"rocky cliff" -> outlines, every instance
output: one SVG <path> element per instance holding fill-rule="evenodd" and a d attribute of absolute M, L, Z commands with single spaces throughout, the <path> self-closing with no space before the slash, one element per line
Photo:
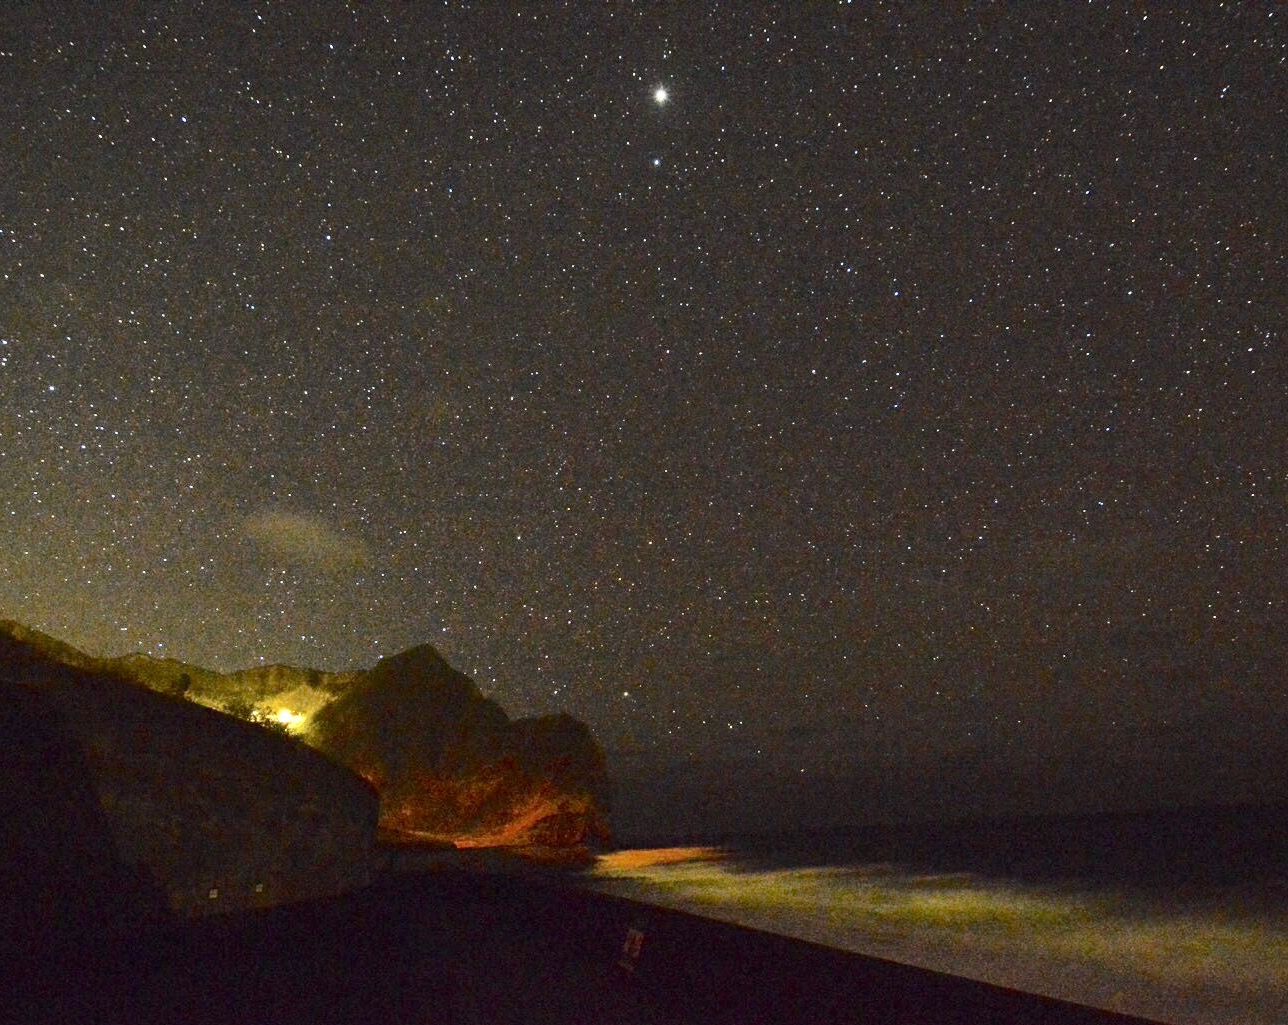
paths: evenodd
<path fill-rule="evenodd" d="M 353 687 L 317 713 L 310 726 L 309 741 L 374 784 L 381 793 L 381 824 L 386 830 L 452 842 L 460 846 L 574 846 L 607 832 L 597 804 L 606 780 L 604 757 L 584 725 L 564 714 L 511 722 L 502 709 L 426 644 L 380 662 Z"/>
<path fill-rule="evenodd" d="M 608 833 L 601 807 L 607 778 L 603 754 L 583 724 L 565 714 L 513 721 L 469 679 L 449 666 L 432 647 L 422 646 L 380 661 L 372 670 L 338 673 L 275 665 L 225 675 L 178 661 L 138 655 L 99 660 L 17 623 L 0 621 L 0 676 L 41 686 L 71 669 L 151 690 L 190 706 L 195 703 L 278 727 L 366 779 L 380 795 L 380 826 L 388 833 L 467 846 L 545 847 L 574 848 Z"/>

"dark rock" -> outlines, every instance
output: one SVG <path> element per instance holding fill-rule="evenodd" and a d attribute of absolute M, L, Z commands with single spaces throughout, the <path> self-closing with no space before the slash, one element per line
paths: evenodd
<path fill-rule="evenodd" d="M 118 855 L 108 822 L 99 803 L 87 761 L 58 704 L 48 696 L 21 685 L 0 680 L 0 849 L 5 852 L 4 870 L 0 874 L 0 950 L 17 951 L 31 947 L 42 948 L 75 934 L 91 931 L 131 930 L 164 915 L 164 894 L 145 865 L 125 863 Z"/>
<path fill-rule="evenodd" d="M 35 632 L 5 625 L 0 630 L 0 671 L 23 682 L 6 684 L 3 693 L 5 749 L 3 807 L 10 886 L 33 897 L 13 905 L 23 922 L 46 904 L 51 920 L 75 929 L 98 917 L 123 918 L 122 901 L 144 917 L 158 907 L 183 915 L 235 910 L 333 894 L 367 884 L 374 870 L 378 800 L 370 785 L 302 743 L 173 696 L 156 693 L 123 678 L 113 660 L 94 660 Z"/>
<path fill-rule="evenodd" d="M 308 737 L 311 743 L 371 781 L 381 792 L 381 827 L 391 833 L 415 834 L 468 846 L 563 846 L 584 844 L 590 837 L 607 836 L 598 801 L 606 780 L 604 757 L 585 726 L 566 714 L 512 722 L 496 703 L 482 695 L 469 679 L 449 666 L 431 646 L 421 646 L 380 662 L 358 684 L 317 713 Z"/>
<path fill-rule="evenodd" d="M 385 832 L 414 835 L 418 839 L 475 846 L 576 845 L 608 835 L 602 810 L 606 779 L 605 757 L 584 724 L 565 714 L 513 721 L 467 677 L 454 669 L 428 644 L 379 661 L 371 670 L 337 673 L 274 665 L 224 675 L 183 662 L 140 655 L 100 660 L 18 623 L 0 622 L 0 673 L 19 681 L 47 686 L 69 671 L 87 672 L 138 691 L 144 687 L 168 698 L 167 707 L 188 708 L 192 714 L 209 714 L 185 702 L 183 698 L 261 722 L 285 706 L 305 713 L 303 721 L 290 727 L 296 737 L 365 778 L 380 794 L 380 825 Z"/>

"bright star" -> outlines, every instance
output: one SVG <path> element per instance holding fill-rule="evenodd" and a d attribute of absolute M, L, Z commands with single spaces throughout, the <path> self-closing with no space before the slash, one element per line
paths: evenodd
<path fill-rule="evenodd" d="M 669 97 L 668 91 L 663 85 L 656 88 L 653 94 L 653 98 L 658 105 L 663 105 L 668 101 Z"/>

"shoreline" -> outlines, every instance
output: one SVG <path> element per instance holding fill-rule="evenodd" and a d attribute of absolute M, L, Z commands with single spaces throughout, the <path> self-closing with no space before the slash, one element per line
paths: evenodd
<path fill-rule="evenodd" d="M 104 944 L 84 940 L 52 955 L 30 956 L 14 1019 L 35 1023 L 77 1019 L 104 1022 L 448 1022 L 474 1025 L 636 1022 L 645 1025 L 748 1025 L 863 1021 L 872 1025 L 1142 1025 L 1146 1021 L 862 955 L 592 890 L 576 874 L 521 865 L 499 872 L 446 868 L 387 874 L 365 889 L 325 900 L 217 917 Z"/>

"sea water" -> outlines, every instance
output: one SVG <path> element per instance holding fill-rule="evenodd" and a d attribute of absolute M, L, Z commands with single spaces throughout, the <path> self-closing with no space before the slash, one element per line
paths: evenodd
<path fill-rule="evenodd" d="M 1179 1025 L 1284 1025 L 1288 1018 L 1288 808 L 1235 808 L 855 830 L 785 836 L 720 837 L 719 842 L 624 850 L 600 858 L 590 884 L 605 891 L 835 947 Z"/>

